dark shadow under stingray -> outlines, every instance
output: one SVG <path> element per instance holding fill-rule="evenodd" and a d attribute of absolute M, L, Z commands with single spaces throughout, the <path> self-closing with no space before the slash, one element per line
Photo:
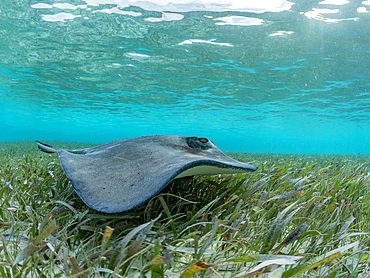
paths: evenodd
<path fill-rule="evenodd" d="M 240 173 L 248 171 L 255 171 L 257 167 L 237 161 L 229 157 L 219 150 L 212 142 L 205 138 L 168 135 L 170 136 L 150 136 L 117 141 L 90 148 L 75 150 L 59 149 L 37 141 L 39 148 L 45 152 L 58 154 L 62 167 L 76 192 L 86 205 L 98 211 L 109 213 L 118 213 L 132 209 L 146 202 L 160 191 L 173 180 L 177 178 L 195 175 L 221 174 Z"/>

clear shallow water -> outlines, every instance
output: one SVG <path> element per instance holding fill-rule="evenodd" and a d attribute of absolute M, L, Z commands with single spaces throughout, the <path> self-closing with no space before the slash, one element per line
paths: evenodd
<path fill-rule="evenodd" d="M 370 79 L 369 64 L 370 42 L 369 35 L 370 1 L 299 1 L 305 4 L 274 0 L 256 1 L 218 1 L 218 5 L 208 1 L 174 1 L 167 5 L 161 5 L 164 1 L 155 0 L 143 2 L 114 0 L 14 1 L 7 0 L 0 3 L 0 114 L 1 123 L 0 141 L 27 140 L 53 140 L 104 143 L 109 141 L 153 134 L 171 134 L 208 137 L 224 151 L 294 153 L 370 153 Z"/>

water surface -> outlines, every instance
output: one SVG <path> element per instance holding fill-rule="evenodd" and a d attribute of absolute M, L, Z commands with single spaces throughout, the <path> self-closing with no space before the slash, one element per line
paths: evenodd
<path fill-rule="evenodd" d="M 223 150 L 244 152 L 370 154 L 369 31 L 370 1 L 355 1 L 337 0 L 288 2 L 280 0 L 250 1 L 174 1 L 164 6 L 160 0 L 142 1 L 107 0 L 17 1 L 4 0 L 0 4 L 0 112 L 1 125 L 0 141 L 39 140 L 51 140 L 102 143 L 114 140 L 154 134 L 171 134 L 208 137 Z"/>

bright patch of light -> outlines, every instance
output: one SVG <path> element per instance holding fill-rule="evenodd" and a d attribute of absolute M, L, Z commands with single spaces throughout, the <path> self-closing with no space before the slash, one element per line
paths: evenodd
<path fill-rule="evenodd" d="M 156 18 L 150 17 L 152 18 L 147 18 L 144 20 L 151 22 L 161 22 L 164 20 L 161 18 Z"/>
<path fill-rule="evenodd" d="M 48 9 L 52 8 L 52 5 L 47 4 L 43 3 L 39 3 L 31 5 L 32 8 L 44 9 L 45 7 L 45 9 L 50 8 Z"/>
<path fill-rule="evenodd" d="M 128 55 L 136 57 L 143 57 L 147 58 L 151 56 L 143 54 L 135 53 L 128 53 Z"/>
<path fill-rule="evenodd" d="M 338 9 L 321 9 L 313 8 L 313 10 L 305 13 L 304 14 L 307 18 L 319 20 L 325 21 L 325 19 L 323 16 L 323 14 L 332 14 L 339 13 L 340 10 Z"/>
<path fill-rule="evenodd" d="M 185 17 L 183 15 L 176 13 L 162 13 L 162 17 L 160 18 L 147 18 L 144 20 L 151 22 L 155 22 L 170 21 L 174 21 L 181 20 Z"/>
<path fill-rule="evenodd" d="M 180 20 L 184 18 L 184 16 L 180 14 L 174 13 L 162 13 L 162 17 L 164 21 L 167 21 Z"/>
<path fill-rule="evenodd" d="M 362 4 L 365 5 L 370 5 L 370 0 L 365 0 L 367 1 L 363 1 Z"/>
<path fill-rule="evenodd" d="M 215 42 L 215 39 L 208 40 L 196 39 L 188 39 L 190 40 L 186 40 L 178 44 L 179 45 L 183 45 L 197 43 L 203 43 L 217 45 L 233 47 L 233 45 L 229 43 L 221 43 Z"/>
<path fill-rule="evenodd" d="M 350 2 L 347 0 L 325 0 L 318 3 L 321 4 L 336 5 L 342 5 L 347 4 Z"/>
<path fill-rule="evenodd" d="M 357 7 L 357 12 L 360 13 L 368 13 L 367 9 L 365 8 L 367 7 L 359 7 L 358 9 Z"/>
<path fill-rule="evenodd" d="M 58 21 L 65 22 L 65 20 L 69 20 L 73 19 L 77 17 L 81 17 L 81 15 L 74 15 L 70 13 L 66 13 L 62 12 L 63 13 L 60 13 L 52 15 L 42 15 L 42 19 L 46 21 L 54 22 Z"/>
<path fill-rule="evenodd" d="M 56 3 L 51 5 L 53 6 L 53 7 L 61 9 L 69 9 L 74 10 L 78 8 L 77 6 L 71 4 L 65 3 Z"/>
<path fill-rule="evenodd" d="M 305 15 L 308 14 L 315 16 L 317 15 L 328 14 L 333 14 L 338 13 L 341 11 L 338 9 L 321 9 L 313 8 L 313 10 L 309 12 L 305 13 Z"/>
<path fill-rule="evenodd" d="M 105 9 L 93 11 L 93 13 L 102 12 L 100 13 L 115 14 L 127 15 L 134 16 L 141 16 L 142 14 L 138 12 L 128 11 L 122 10 L 117 7 L 112 7 L 114 8 L 106 9 Z"/>
<path fill-rule="evenodd" d="M 326 18 L 325 19 L 324 14 L 335 14 L 340 12 L 340 10 L 338 9 L 321 9 L 313 8 L 313 10 L 305 13 L 303 14 L 308 18 L 323 21 L 329 23 L 337 23 L 342 21 L 351 20 L 356 21 L 360 18 L 354 18 L 338 19 Z"/>
<path fill-rule="evenodd" d="M 228 16 L 224 17 L 216 18 L 214 20 L 222 21 L 220 22 L 214 23 L 217 25 L 237 25 L 244 26 L 259 25 L 263 24 L 264 21 L 262 19 L 256 18 L 247 17 L 241 16 Z"/>
<path fill-rule="evenodd" d="M 295 33 L 292 31 L 278 31 L 278 32 L 270 34 L 269 36 L 278 36 L 289 35 Z"/>

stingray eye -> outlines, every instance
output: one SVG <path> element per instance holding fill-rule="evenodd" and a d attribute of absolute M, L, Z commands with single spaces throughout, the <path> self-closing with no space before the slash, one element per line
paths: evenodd
<path fill-rule="evenodd" d="M 206 138 L 200 137 L 202 138 L 194 137 L 190 137 L 186 139 L 187 143 L 190 148 L 197 149 L 206 150 L 212 148 L 212 145 L 210 141 Z"/>

